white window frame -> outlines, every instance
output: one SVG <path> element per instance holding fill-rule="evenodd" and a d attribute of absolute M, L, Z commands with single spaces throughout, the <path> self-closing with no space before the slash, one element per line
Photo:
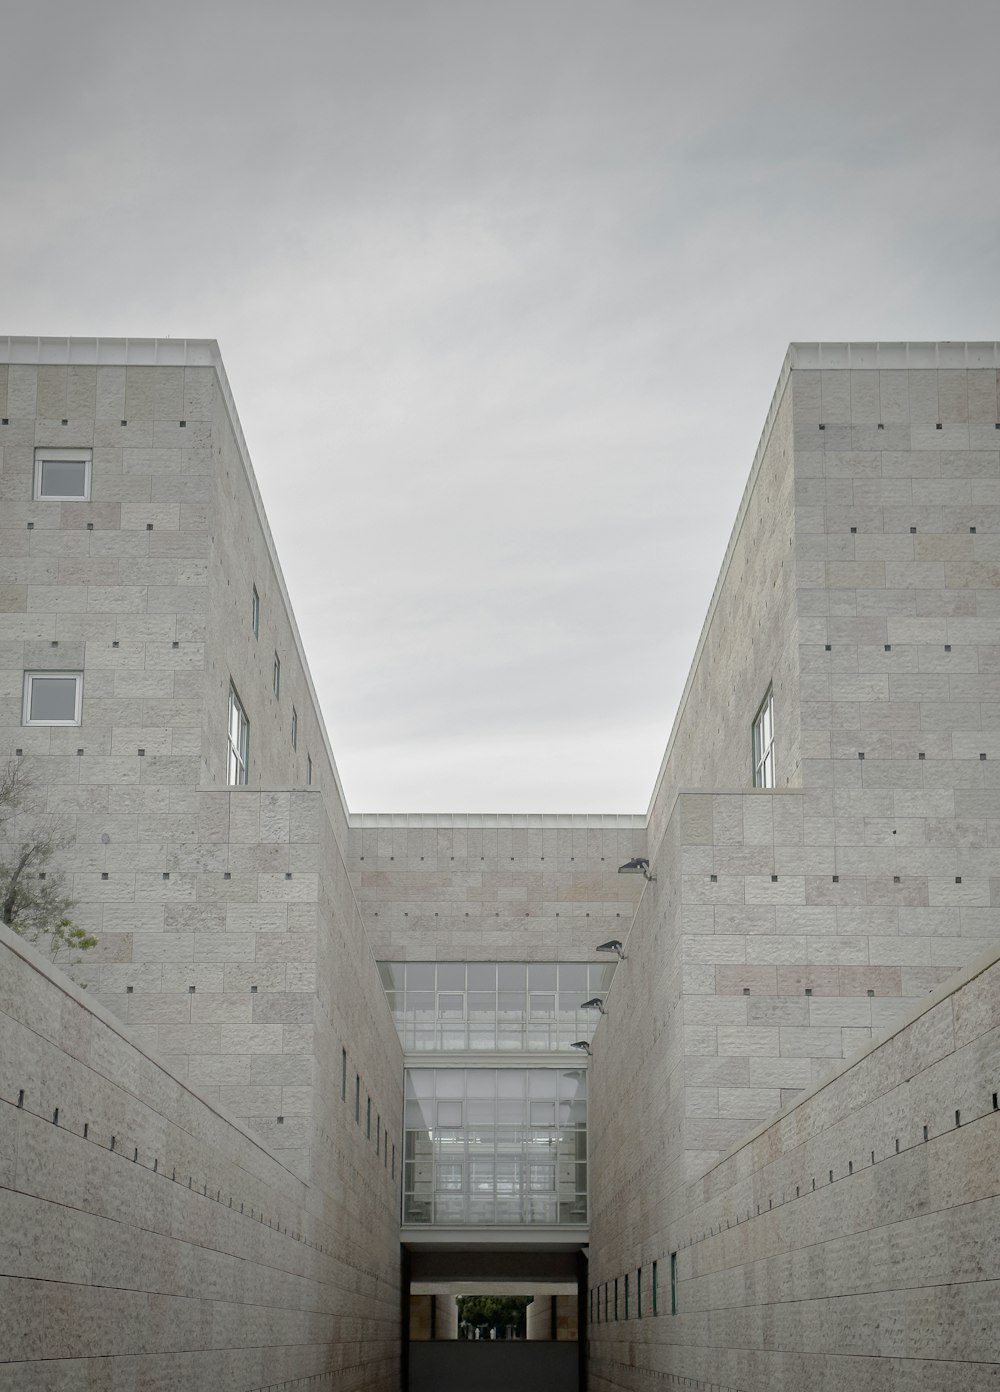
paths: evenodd
<path fill-rule="evenodd" d="M 774 707 L 773 686 L 769 686 L 766 694 L 755 716 L 752 727 L 752 781 L 755 788 L 772 788 L 776 786 L 774 755 Z"/>
<path fill-rule="evenodd" d="M 67 727 L 80 726 L 82 719 L 82 698 L 83 676 L 82 672 L 51 671 L 26 671 L 24 675 L 23 694 L 22 723 L 27 726 L 56 726 Z M 76 686 L 75 693 L 74 718 L 65 720 L 35 719 L 30 718 L 32 684 L 35 680 L 46 678 L 74 679 Z"/>
<path fill-rule="evenodd" d="M 280 698 L 281 670 L 281 666 L 280 659 L 276 651 L 274 655 L 273 680 L 273 692 L 276 698 Z"/>
<path fill-rule="evenodd" d="M 230 787 L 245 786 L 248 782 L 249 748 L 250 723 L 234 685 L 230 683 L 229 694 L 227 736 L 227 780 Z M 237 735 L 238 743 L 234 744 L 233 737 L 234 714 L 238 718 Z"/>
<path fill-rule="evenodd" d="M 61 501 L 82 502 L 90 500 L 91 491 L 93 450 L 89 448 L 65 448 L 54 446 L 39 446 L 34 450 L 33 501 Z M 73 494 L 69 495 L 42 493 L 41 487 L 44 462 L 81 462 L 85 463 L 85 474 L 84 491 L 82 495 Z"/>

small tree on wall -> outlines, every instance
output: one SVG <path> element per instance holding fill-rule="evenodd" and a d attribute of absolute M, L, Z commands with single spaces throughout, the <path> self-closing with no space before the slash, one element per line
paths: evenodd
<path fill-rule="evenodd" d="M 22 760 L 9 761 L 0 774 L 0 920 L 27 941 L 44 947 L 52 961 L 62 958 L 68 963 L 80 960 L 78 955 L 97 945 L 97 939 L 73 922 L 71 916 L 75 901 L 68 892 L 62 872 L 52 867 L 53 857 L 66 843 L 49 820 L 31 815 L 28 810 L 32 785 Z"/>

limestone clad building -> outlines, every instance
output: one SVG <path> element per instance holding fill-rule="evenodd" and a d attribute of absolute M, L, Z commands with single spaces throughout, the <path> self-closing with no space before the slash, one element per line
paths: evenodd
<path fill-rule="evenodd" d="M 1000 348 L 994 344 L 793 345 L 788 351 L 648 812 L 629 816 L 359 814 L 347 809 L 217 346 L 213 342 L 0 339 L 0 754 L 30 771 L 32 809 L 2 825 L 9 844 L 29 817 L 50 817 L 64 836 L 77 920 L 100 940 L 68 979 L 4 930 L 0 951 L 0 1388 L 418 1388 L 519 1378 L 525 1387 L 791 1389 L 924 1387 L 979 1392 L 1000 1379 L 997 1089 L 1000 1085 Z M 503 1287 L 536 1294 L 527 1343 L 487 1349 L 455 1338 L 453 1292 Z"/>

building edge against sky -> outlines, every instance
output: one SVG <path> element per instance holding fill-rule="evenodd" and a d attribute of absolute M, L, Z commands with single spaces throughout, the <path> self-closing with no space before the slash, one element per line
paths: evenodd
<path fill-rule="evenodd" d="M 3 1088 L 11 1230 L 30 1233 L 33 1259 L 4 1273 L 23 1318 L 0 1353 L 26 1378 L 44 1360 L 133 1359 L 137 1375 L 198 1387 L 238 1348 L 231 1385 L 395 1386 L 398 1374 L 404 1068 L 422 1064 L 396 1035 L 375 963 L 525 964 L 528 982 L 505 1038 L 541 1039 L 548 1019 L 547 963 L 599 962 L 598 943 L 627 945 L 593 1034 L 588 1093 L 590 1262 L 585 1307 L 592 1386 L 640 1388 L 685 1375 L 735 1388 L 806 1387 L 804 1359 L 839 1386 L 898 1385 L 922 1362 L 941 1386 L 970 1387 L 999 1361 L 994 1338 L 976 1315 L 999 1276 L 986 1257 L 968 1273 L 944 1265 L 970 1212 L 995 1235 L 996 1081 L 995 854 L 1000 726 L 1000 448 L 996 344 L 794 345 L 788 353 L 646 817 L 348 814 L 216 344 L 204 341 L 0 340 L 2 751 L 31 761 L 38 803 L 73 841 L 66 857 L 82 922 L 101 942 L 77 973 L 85 998 L 40 985 L 8 947 L 3 971 L 32 982 L 51 1062 L 40 1068 L 15 1001 Z M 835 1246 L 843 1233 L 867 1232 L 876 1176 L 896 1205 L 883 1246 L 903 1243 L 915 1268 L 949 1287 L 947 1309 L 926 1311 L 907 1272 L 875 1269 L 877 1243 L 855 1241 L 853 1268 Z M 757 1130 L 774 1156 L 829 1103 L 845 1138 L 806 1168 L 763 1186 Z M 978 1024 L 920 1044 L 935 1009 L 910 1018 L 916 1004 L 962 968 L 945 1013 L 974 998 Z M 566 1069 L 560 1048 L 497 1057 L 498 1022 L 491 1052 L 435 1053 L 433 1067 Z M 823 1081 L 830 1069 L 886 1031 L 864 1108 Z M 549 1184 L 530 1147 L 489 1161 L 497 1236 L 507 1174 Z M 903 1313 L 892 1341 L 848 1312 L 862 1279 Z M 83 1265 L 45 1247 L 66 1202 L 78 1218 Z M 122 1325 L 83 1337 L 95 1286 L 116 1290 Z M 178 1143 L 188 1196 L 146 1228 Z M 96 1182 L 67 1196 L 51 1165 L 78 1145 Z M 143 1151 L 141 1208 L 103 1193 Z M 903 1040 L 926 1088 L 896 1088 L 891 1040 Z M 570 1221 L 581 1211 L 573 1154 L 556 1165 Z M 708 1197 L 719 1242 L 709 1251 L 694 1229 Z M 127 1271 L 117 1249 L 131 1228 L 146 1264 Z M 529 1230 L 536 1249 L 567 1245 L 545 1222 Z M 266 1202 L 236 1198 L 263 1164 Z M 769 1226 L 795 1186 L 799 1221 Z M 168 1072 L 139 1107 L 135 1078 L 157 1079 L 155 1058 Z M 648 859 L 653 880 L 616 873 L 634 857 Z M 814 1231 L 823 1231 L 821 1265 L 802 1267 Z M 541 1139 L 551 1102 L 543 1078 L 536 1099 Z M 156 1339 L 138 1329 L 156 1291 Z M 185 1265 L 193 1240 L 216 1275 Z M 266 1307 L 270 1344 L 248 1337 Z M 464 1236 L 471 1252 L 487 1249 L 481 1228 Z M 964 1101 L 949 1110 L 958 1066 Z M 952 1188 L 934 1185 L 945 1155 Z"/>

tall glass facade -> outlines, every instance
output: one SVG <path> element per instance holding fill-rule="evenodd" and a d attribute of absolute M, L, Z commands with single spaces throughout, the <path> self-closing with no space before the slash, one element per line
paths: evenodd
<path fill-rule="evenodd" d="M 403 1223 L 440 1226 L 585 1225 L 588 1220 L 587 1157 L 587 1059 L 569 1051 L 570 1044 L 591 1038 L 600 1014 L 581 1008 L 583 1002 L 608 991 L 616 963 L 436 962 L 381 963 L 378 967 L 407 1060 L 403 1148 Z"/>
<path fill-rule="evenodd" d="M 599 1015 L 579 1008 L 583 1001 L 608 990 L 615 963 L 548 963 L 382 962 L 379 968 L 404 1052 L 548 1052 L 567 1049 L 574 1041 L 591 1040 Z"/>
<path fill-rule="evenodd" d="M 404 1127 L 403 1223 L 413 1224 L 464 1225 L 513 1225 L 522 1224 L 578 1225 L 587 1223 L 586 1069 L 582 1068 L 448 1068 L 407 1069 Z"/>

